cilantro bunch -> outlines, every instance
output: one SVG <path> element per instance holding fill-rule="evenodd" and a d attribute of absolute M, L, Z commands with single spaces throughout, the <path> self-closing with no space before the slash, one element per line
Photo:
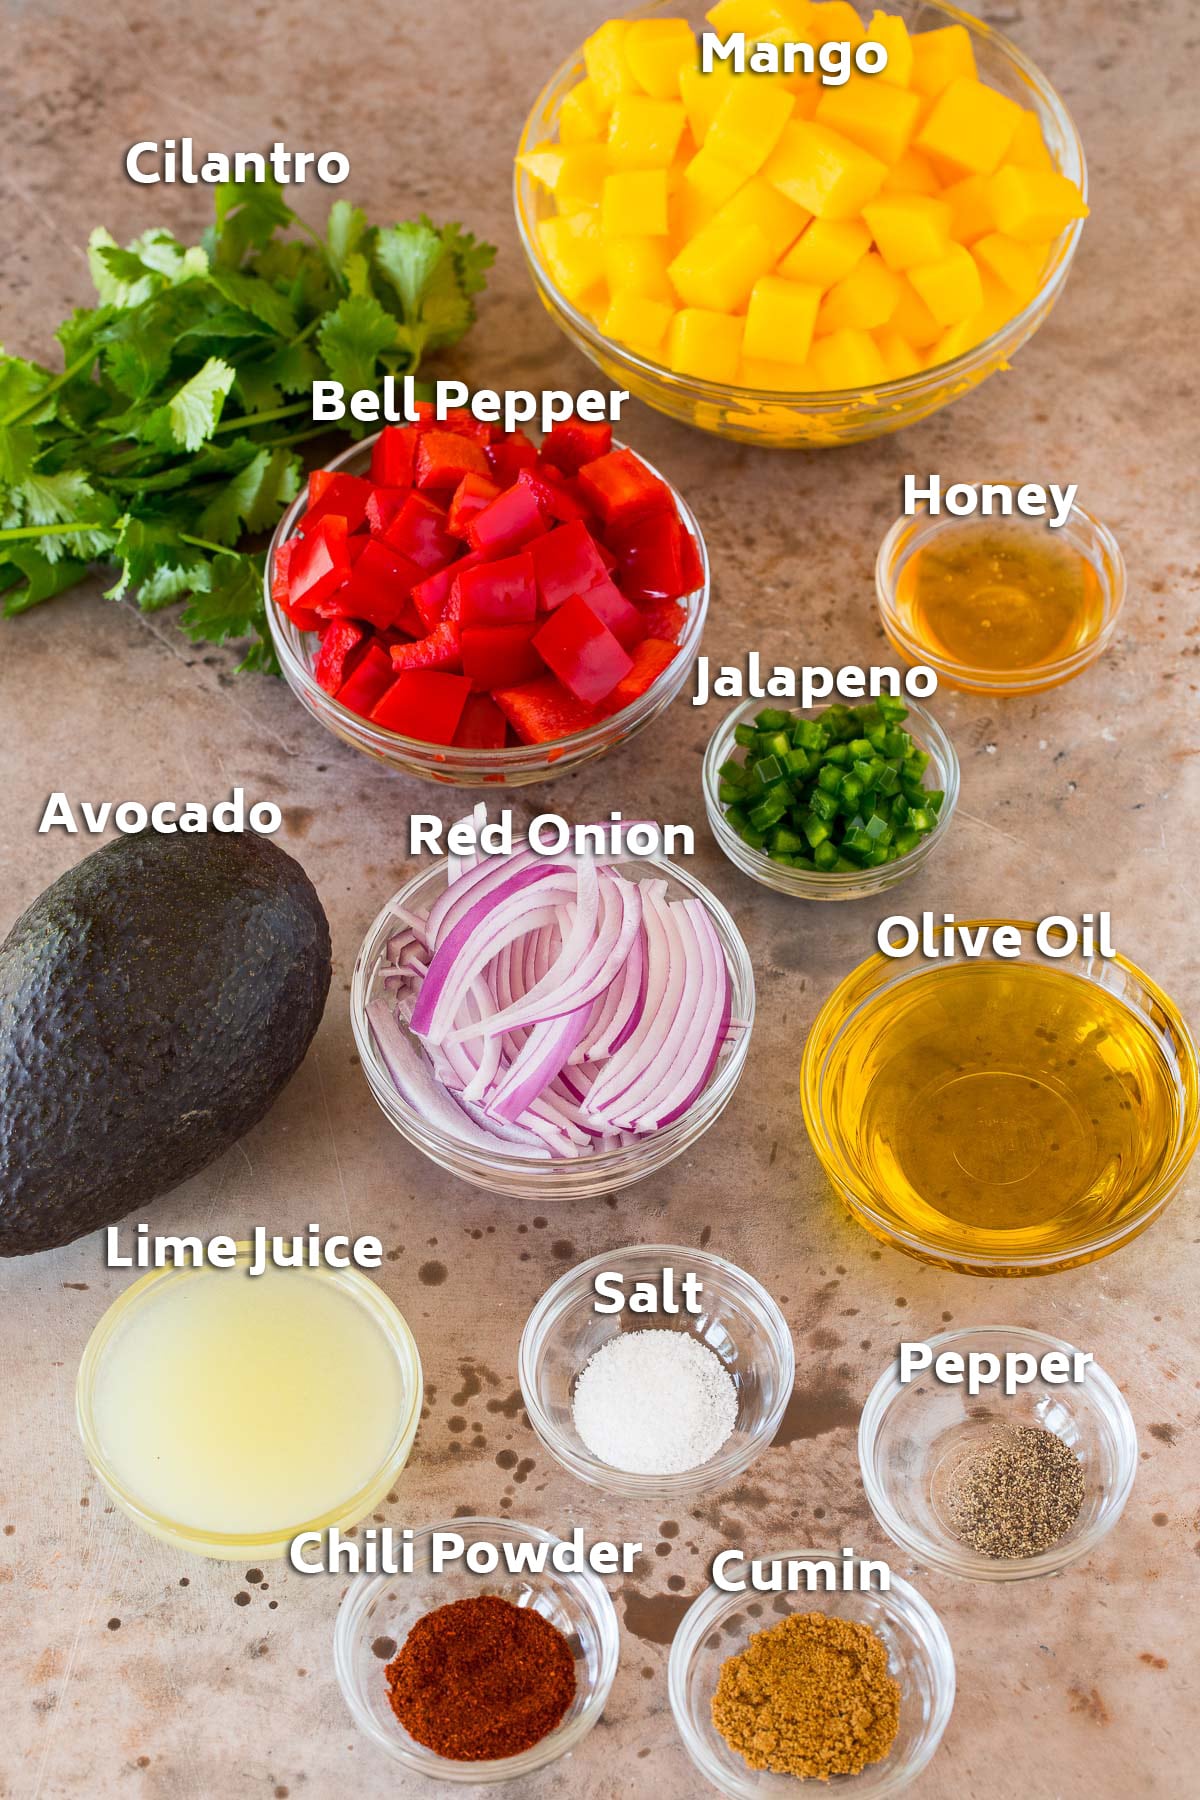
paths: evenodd
<path fill-rule="evenodd" d="M 88 257 L 99 304 L 75 312 L 56 332 L 66 364 L 60 373 L 0 352 L 0 590 L 5 616 L 20 614 L 77 584 L 100 561 L 120 569 L 107 598 L 133 597 L 147 611 L 187 598 L 181 626 L 196 641 L 248 640 L 243 669 L 275 670 L 262 593 L 264 551 L 238 549 L 243 538 L 268 531 L 299 490 L 304 470 L 297 446 L 329 430 L 311 423 L 311 383 L 331 377 L 351 388 L 375 387 L 382 376 L 415 374 L 425 354 L 455 343 L 468 329 L 495 250 L 452 224 L 437 229 L 427 218 L 380 228 L 344 200 L 335 201 L 322 239 L 285 204 L 277 184 L 229 184 L 215 190 L 215 219 L 199 246 L 185 246 L 164 230 L 150 230 L 122 249 L 102 227 L 91 234 Z"/>

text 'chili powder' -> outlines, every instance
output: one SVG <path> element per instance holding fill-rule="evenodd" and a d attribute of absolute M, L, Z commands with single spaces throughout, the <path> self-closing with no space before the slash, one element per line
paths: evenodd
<path fill-rule="evenodd" d="M 512 1757 L 534 1746 L 561 1722 L 577 1691 L 573 1656 L 566 1637 L 541 1614 L 492 1594 L 455 1601 L 426 1614 L 414 1624 L 398 1655 L 386 1667 L 390 1704 L 401 1724 L 415 1740 L 442 1757 L 464 1762 Z"/>

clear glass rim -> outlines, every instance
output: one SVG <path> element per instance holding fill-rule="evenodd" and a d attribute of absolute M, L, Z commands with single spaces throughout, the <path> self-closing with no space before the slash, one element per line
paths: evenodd
<path fill-rule="evenodd" d="M 1172 1155 L 1137 1214 L 1095 1238 L 1066 1249 L 1014 1256 L 1011 1250 L 956 1249 L 933 1245 L 904 1230 L 890 1214 L 881 1212 L 865 1183 L 829 1154 L 821 1088 L 829 1050 L 858 1010 L 876 1003 L 882 991 L 901 982 L 931 976 L 958 965 L 915 955 L 904 959 L 888 959 L 878 949 L 845 975 L 820 1007 L 806 1038 L 800 1070 L 801 1104 L 810 1141 L 827 1177 L 865 1227 L 887 1242 L 919 1258 L 980 1276 L 1015 1270 L 1019 1274 L 1051 1273 L 1098 1257 L 1122 1245 L 1149 1224 L 1169 1201 L 1200 1140 L 1200 1064 L 1194 1039 L 1176 1004 L 1138 966 L 1117 953 L 1099 966 L 1117 966 L 1141 988 L 1167 1020 L 1179 1060 L 1180 1130 Z M 1031 945 L 1036 922 L 1011 918 L 971 919 L 956 922 L 966 927 L 1012 925 L 1022 933 L 1022 952 L 1009 966 L 1035 961 L 1071 979 L 1101 985 L 1086 969 L 1072 969 L 1074 958 L 1047 963 Z M 872 972 L 891 976 L 863 990 Z M 1160 1036 L 1159 1027 L 1145 1021 Z"/>
<path fill-rule="evenodd" d="M 683 1499 L 690 1495 L 719 1489 L 742 1473 L 774 1441 L 796 1381 L 794 1341 L 781 1309 L 763 1285 L 739 1266 L 710 1252 L 673 1244 L 637 1244 L 589 1257 L 560 1277 L 541 1296 L 528 1316 L 518 1348 L 518 1381 L 531 1426 L 556 1461 L 570 1473 L 599 1489 L 627 1498 Z M 753 1435 L 735 1449 L 723 1450 L 697 1468 L 672 1475 L 647 1475 L 615 1470 L 565 1436 L 542 1405 L 536 1375 L 540 1353 L 559 1325 L 577 1290 L 602 1271 L 627 1264 L 657 1263 L 660 1259 L 702 1273 L 709 1271 L 752 1303 L 767 1333 L 781 1391 Z"/>
<path fill-rule="evenodd" d="M 182 1278 L 214 1277 L 239 1271 L 253 1248 L 248 1241 L 238 1241 L 236 1270 L 164 1267 L 147 1272 L 116 1296 L 92 1330 L 80 1361 L 75 1390 L 77 1426 L 88 1461 L 118 1504 L 145 1530 L 198 1553 L 230 1558 L 255 1551 L 264 1556 L 282 1555 L 282 1548 L 299 1533 L 347 1527 L 364 1517 L 406 1464 L 419 1424 L 424 1395 L 422 1367 L 416 1341 L 404 1315 L 381 1287 L 356 1268 L 332 1269 L 325 1265 L 301 1271 L 345 1288 L 375 1320 L 396 1356 L 406 1399 L 387 1452 L 369 1481 L 321 1516 L 259 1533 L 225 1533 L 183 1524 L 148 1506 L 118 1475 L 100 1444 L 93 1407 L 95 1384 L 113 1335 L 131 1314 L 165 1282 Z"/>
<path fill-rule="evenodd" d="M 559 1726 L 528 1749 L 512 1757 L 465 1762 L 444 1758 L 411 1740 L 381 1730 L 363 1702 L 355 1675 L 354 1652 L 360 1625 L 370 1606 L 388 1586 L 421 1577 L 400 1575 L 359 1576 L 353 1579 L 336 1615 L 333 1638 L 334 1670 L 341 1692 L 358 1727 L 382 1750 L 412 1772 L 464 1785 L 498 1783 L 529 1775 L 574 1750 L 599 1720 L 607 1703 L 619 1662 L 620 1630 L 612 1597 L 594 1572 L 589 1569 L 555 1576 L 578 1595 L 596 1628 L 601 1657 L 598 1675 L 575 1719 Z M 475 1515 L 436 1521 L 415 1531 L 413 1545 L 426 1544 L 435 1532 L 455 1532 L 471 1541 L 525 1538 L 550 1545 L 563 1541 L 541 1527 L 515 1520 Z M 488 1576 L 479 1576 L 480 1592 L 487 1592 Z M 540 1578 L 528 1575 L 531 1584 Z"/>
<path fill-rule="evenodd" d="M 967 381 L 994 363 L 996 356 L 1019 347 L 1059 296 L 1067 278 L 1085 221 L 1075 219 L 1053 244 L 1038 292 L 994 333 L 965 352 L 927 370 L 864 387 L 806 392 L 745 387 L 679 374 L 606 336 L 552 284 L 532 226 L 532 180 L 514 163 L 514 210 L 522 249 L 540 294 L 567 322 L 594 355 L 610 358 L 647 381 L 704 404 L 797 407 L 814 414 L 844 410 L 848 402 L 868 401 L 884 410 L 948 383 Z M 945 0 L 922 0 L 922 5 L 965 27 L 974 39 L 983 40 L 1005 57 L 1052 117 L 1068 153 L 1060 171 L 1076 182 L 1086 204 L 1088 191 L 1087 168 L 1083 145 L 1065 102 L 1042 72 L 1004 33 Z M 533 130 L 535 120 L 541 120 L 558 88 L 583 72 L 582 45 L 563 61 L 540 91 L 526 119 L 516 153 L 524 153 L 539 141 Z M 640 17 L 671 11 L 674 0 L 650 0 L 627 16 Z"/>
<path fill-rule="evenodd" d="M 574 734 L 531 745 L 507 746 L 498 751 L 436 745 L 385 728 L 341 705 L 317 683 L 298 647 L 305 635 L 275 604 L 271 591 L 276 552 L 292 535 L 307 506 L 307 489 L 302 490 L 280 519 L 269 543 L 264 570 L 264 602 L 270 634 L 287 680 L 318 713 L 331 712 L 361 748 L 428 764 L 431 774 L 477 773 L 481 785 L 498 770 L 556 773 L 560 758 L 589 756 L 650 721 L 682 689 L 697 654 L 707 615 L 711 588 L 711 570 L 706 544 L 697 518 L 673 484 L 639 452 L 634 451 L 643 465 L 669 489 L 678 515 L 695 540 L 703 570 L 702 584 L 678 603 L 685 607 L 686 621 L 678 653 L 644 693 L 626 707 Z M 323 466 L 333 472 L 368 457 L 382 430 L 354 442 Z M 613 448 L 628 447 L 614 437 Z"/>
<path fill-rule="evenodd" d="M 1116 535 L 1098 517 L 1075 501 L 1067 517 L 1087 543 L 1089 561 L 1100 581 L 1104 604 L 1103 618 L 1095 636 L 1068 656 L 1033 670 L 995 670 L 974 668 L 935 651 L 913 634 L 899 613 L 895 597 L 900 573 L 920 545 L 951 529 L 975 523 L 975 518 L 935 517 L 923 506 L 915 515 L 898 517 L 881 542 L 875 565 L 876 601 L 886 636 L 907 661 L 933 667 L 948 684 L 981 692 L 1012 696 L 1036 692 L 1064 683 L 1097 660 L 1111 643 L 1127 591 L 1127 569 Z M 1023 522 L 1015 516 L 984 522 L 998 530 L 1019 528 Z M 978 489 L 982 481 L 961 484 Z M 999 484 L 1019 488 L 1018 482 Z"/>
<path fill-rule="evenodd" d="M 735 866 L 765 887 L 806 900 L 854 899 L 885 891 L 917 870 L 943 840 L 958 802 L 961 778 L 960 762 L 951 740 L 936 718 L 914 699 L 903 697 L 908 713 L 905 730 L 915 721 L 917 728 L 911 734 L 934 759 L 946 794 L 935 827 L 906 857 L 881 867 L 850 871 L 813 872 L 785 867 L 745 843 L 727 821 L 718 795 L 719 767 L 732 752 L 734 728 L 750 719 L 771 701 L 754 699 L 738 703 L 718 724 L 709 739 L 702 768 L 705 807 L 710 828 L 721 850 Z M 799 716 L 816 716 L 834 702 L 831 697 L 808 709 L 789 704 L 780 707 Z M 843 703 L 856 706 L 870 704 L 865 700 Z"/>
<path fill-rule="evenodd" d="M 879 1525 L 902 1550 L 941 1572 L 961 1578 L 1000 1582 L 1052 1575 L 1091 1552 L 1118 1521 L 1129 1498 L 1137 1472 L 1138 1446 L 1136 1428 L 1128 1404 L 1109 1374 L 1094 1360 L 1086 1366 L 1083 1385 L 1090 1393 L 1094 1410 L 1102 1415 L 1112 1432 L 1116 1448 L 1117 1476 L 1105 1492 L 1100 1513 L 1086 1530 L 1038 1555 L 1019 1559 L 990 1559 L 953 1540 L 936 1538 L 907 1524 L 892 1505 L 886 1481 L 877 1470 L 875 1453 L 889 1409 L 907 1392 L 898 1379 L 898 1359 L 893 1359 L 875 1382 L 861 1412 L 857 1436 L 860 1471 L 866 1496 Z M 1075 1346 L 1045 1333 L 1019 1326 L 982 1325 L 938 1333 L 924 1340 L 935 1356 L 969 1340 L 980 1338 L 1039 1347 L 1039 1355 L 1053 1350 L 1075 1356 Z"/>
<path fill-rule="evenodd" d="M 529 1181 L 532 1188 L 580 1168 L 601 1185 L 595 1191 L 606 1192 L 628 1180 L 639 1153 L 668 1150 L 665 1160 L 685 1149 L 718 1115 L 736 1087 L 746 1061 L 756 1006 L 752 963 L 740 931 L 723 903 L 703 884 L 666 856 L 649 855 L 625 859 L 643 869 L 649 868 L 677 882 L 707 906 L 725 950 L 732 982 L 734 1015 L 745 1027 L 716 1067 L 707 1085 L 684 1115 L 636 1144 L 563 1162 L 476 1150 L 420 1117 L 395 1088 L 376 1051 L 366 1020 L 366 1005 L 382 945 L 394 925 L 397 908 L 406 907 L 417 889 L 446 875 L 449 859 L 444 857 L 405 883 L 382 907 L 363 938 L 352 972 L 350 1010 L 355 1046 L 376 1101 L 397 1131 L 435 1161 L 445 1156 L 451 1165 L 475 1168 L 483 1179 L 494 1166 Z"/>
<path fill-rule="evenodd" d="M 912 1584 L 891 1570 L 888 1592 L 871 1591 L 885 1611 L 904 1619 L 913 1631 L 930 1668 L 934 1705 L 907 1757 L 889 1771 L 886 1763 L 867 1766 L 861 1777 L 848 1777 L 838 1784 L 850 1792 L 868 1776 L 873 1777 L 872 1793 L 879 1798 L 902 1790 L 925 1768 L 937 1750 L 953 1710 L 956 1688 L 955 1662 L 951 1642 L 936 1610 Z M 689 1700 L 689 1677 L 693 1660 L 725 1613 L 744 1609 L 746 1595 L 725 1593 L 710 1583 L 687 1611 L 673 1639 L 668 1660 L 668 1695 L 676 1727 L 692 1762 L 714 1787 L 737 1800 L 756 1800 L 761 1791 L 756 1778 L 748 1769 L 745 1779 L 734 1779 L 712 1759 Z M 833 1552 L 809 1547 L 763 1551 L 762 1560 L 827 1560 Z M 804 1595 L 796 1595 L 797 1610 L 802 1610 Z M 864 1559 L 860 1554 L 852 1559 L 856 1568 Z M 731 1638 L 729 1654 L 736 1654 L 737 1646 Z"/>

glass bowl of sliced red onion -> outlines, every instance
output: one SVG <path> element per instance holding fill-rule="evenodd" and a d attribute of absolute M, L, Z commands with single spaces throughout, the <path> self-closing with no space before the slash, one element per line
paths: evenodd
<path fill-rule="evenodd" d="M 746 945 L 725 906 L 678 864 L 661 855 L 601 857 L 517 852 L 445 858 L 405 885 L 380 911 L 362 945 L 353 971 L 351 1009 L 356 1044 L 372 1093 L 394 1128 L 441 1167 L 480 1188 L 541 1201 L 598 1196 L 655 1173 L 695 1143 L 723 1111 L 743 1071 L 754 1012 L 754 978 Z"/>

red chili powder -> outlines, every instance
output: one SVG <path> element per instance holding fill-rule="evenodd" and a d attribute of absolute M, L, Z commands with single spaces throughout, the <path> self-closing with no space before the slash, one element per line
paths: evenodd
<path fill-rule="evenodd" d="M 509 1757 L 531 1748 L 557 1726 L 569 1709 L 576 1691 L 574 1660 L 566 1637 L 541 1614 L 492 1594 L 455 1601 L 426 1614 L 413 1626 L 402 1648 L 386 1669 L 390 1703 L 399 1721 L 415 1740 L 441 1756 L 462 1762 Z"/>

